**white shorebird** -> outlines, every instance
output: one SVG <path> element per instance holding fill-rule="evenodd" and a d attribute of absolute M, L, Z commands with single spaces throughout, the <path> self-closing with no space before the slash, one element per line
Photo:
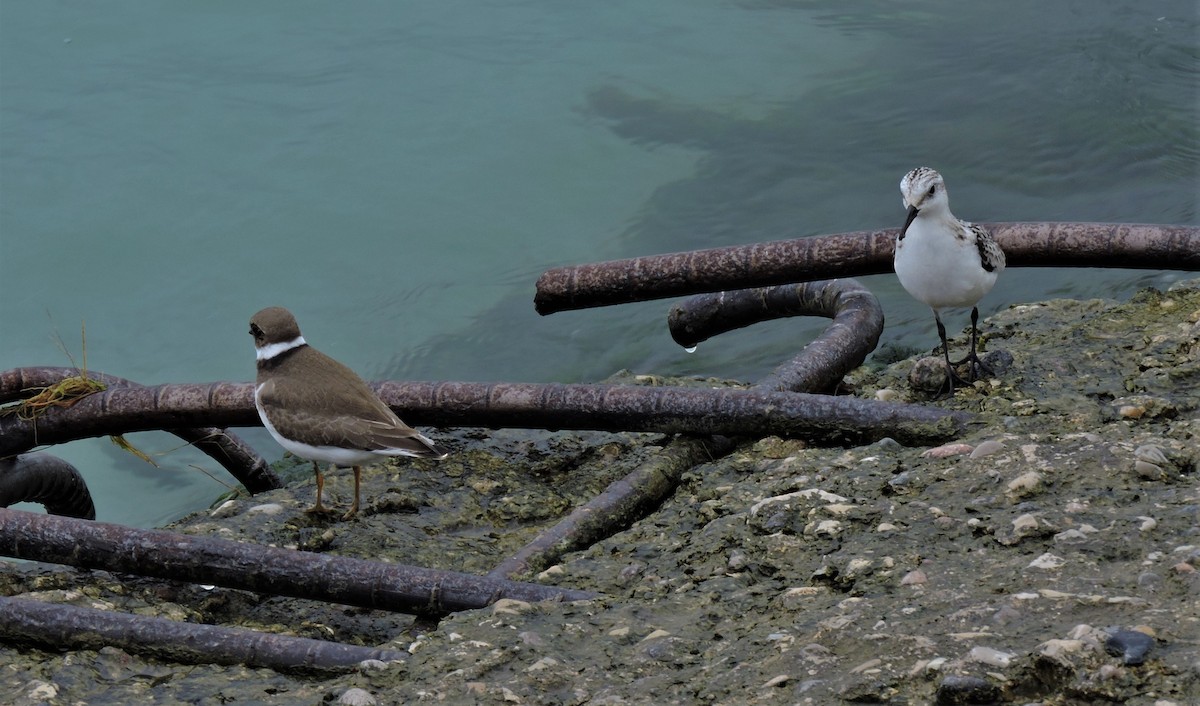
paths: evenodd
<path fill-rule="evenodd" d="M 971 333 L 970 354 L 962 362 L 969 362 L 969 379 L 974 382 L 979 361 L 976 352 L 978 333 L 978 301 L 990 291 L 1005 265 L 1004 253 L 991 235 L 984 228 L 958 219 L 951 213 L 944 181 L 938 172 L 927 167 L 918 167 L 904 176 L 900 184 L 904 207 L 908 208 L 907 218 L 896 243 L 893 266 L 901 284 L 913 297 L 931 307 L 934 314 L 946 361 L 949 390 L 953 394 L 954 381 L 965 382 L 955 374 L 949 355 L 946 331 L 940 316 L 940 309 L 971 307 Z"/>

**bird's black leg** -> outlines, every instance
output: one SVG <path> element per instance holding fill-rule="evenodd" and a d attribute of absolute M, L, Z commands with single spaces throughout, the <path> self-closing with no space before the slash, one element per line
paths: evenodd
<path fill-rule="evenodd" d="M 969 354 L 961 360 L 954 363 L 955 367 L 964 363 L 969 363 L 969 380 L 973 382 L 977 379 L 977 373 L 990 374 L 989 369 L 982 363 L 977 354 L 978 326 L 978 320 L 979 316 L 977 307 L 973 307 L 971 314 L 971 337 Z"/>
<path fill-rule="evenodd" d="M 935 319 L 939 336 L 942 344 L 947 371 L 947 380 L 948 394 L 953 395 L 955 382 L 962 384 L 967 384 L 955 371 L 954 364 L 950 363 L 948 341 L 945 327 L 941 320 L 938 311 L 934 310 Z"/>

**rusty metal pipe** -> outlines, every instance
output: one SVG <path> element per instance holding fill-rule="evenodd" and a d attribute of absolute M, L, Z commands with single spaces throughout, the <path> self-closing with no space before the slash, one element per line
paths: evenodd
<path fill-rule="evenodd" d="M 31 502 L 40 504 L 51 514 L 90 520 L 95 519 L 95 507 L 92 497 L 84 479 L 74 467 L 63 459 L 44 453 L 35 453 L 0 459 L 0 508 L 6 508 L 20 502 Z"/>
<path fill-rule="evenodd" d="M 547 271 L 538 279 L 534 305 L 540 314 L 708 292 L 892 272 L 892 260 L 897 229 L 883 229 L 676 253 L 557 268 Z M 984 224 L 1004 249 L 1009 267 L 1099 267 L 1186 270 L 1200 270 L 1200 226 L 1140 224 L 1031 222 Z"/>
<path fill-rule="evenodd" d="M 0 555 L 30 560 L 148 576 L 377 609 L 411 613 L 441 613 L 484 607 L 503 597 L 534 602 L 544 600 L 585 600 L 596 596 L 588 592 L 500 580 L 461 573 L 285 549 L 157 530 L 147 530 L 0 508 Z"/>
<path fill-rule="evenodd" d="M 824 281 L 696 295 L 674 306 L 668 317 L 668 325 L 672 336 L 681 346 L 690 347 L 718 334 L 766 320 L 788 316 L 822 316 L 834 319 L 820 336 L 805 347 L 797 356 L 781 365 L 755 386 L 760 389 L 818 392 L 834 388 L 846 373 L 860 365 L 877 345 L 884 326 L 883 312 L 875 296 L 854 279 Z"/>
<path fill-rule="evenodd" d="M 51 651 L 66 649 L 99 649 L 106 646 L 115 646 L 129 653 L 144 655 L 174 663 L 243 664 L 250 667 L 264 667 L 284 672 L 311 674 L 349 671 L 365 660 L 397 661 L 407 659 L 409 653 L 254 631 L 248 629 L 179 622 L 163 618 L 129 614 L 12 597 L 0 597 L 0 640 L 36 645 Z"/>
<path fill-rule="evenodd" d="M 418 425 L 502 427 L 761 436 L 772 434 L 821 440 L 828 443 L 850 443 L 889 436 L 902 442 L 923 443 L 958 433 L 972 415 L 934 407 L 819 395 L 755 390 L 560 384 L 443 382 L 407 383 L 387 381 L 371 385 L 387 404 Z M 35 421 L 10 415 L 0 419 L 0 456 L 22 453 L 36 445 L 58 443 L 81 438 L 163 428 L 175 428 L 211 424 L 219 426 L 255 426 L 261 423 L 253 404 L 253 386 L 249 383 L 222 382 L 202 384 L 173 384 L 150 387 L 117 387 L 82 398 L 73 407 L 49 409 Z"/>
<path fill-rule="evenodd" d="M 225 429 L 214 427 L 197 426 L 189 427 L 163 428 L 167 432 L 175 435 L 215 460 L 240 482 L 252 494 L 283 487 L 282 481 L 259 454 L 241 438 Z M 52 386 L 69 377 L 80 375 L 81 371 L 74 368 L 42 366 L 12 369 L 0 372 L 0 405 L 30 396 L 33 391 Z M 89 371 L 86 376 L 110 387 L 143 387 L 137 383 L 105 373 Z"/>

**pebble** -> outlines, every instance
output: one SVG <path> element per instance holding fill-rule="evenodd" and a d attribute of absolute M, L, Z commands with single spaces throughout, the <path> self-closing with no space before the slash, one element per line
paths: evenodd
<path fill-rule="evenodd" d="M 945 385 L 947 376 L 945 364 L 942 358 L 932 356 L 919 359 L 910 370 L 908 377 L 909 383 L 912 388 L 930 392 L 937 392 Z"/>
<path fill-rule="evenodd" d="M 1013 529 L 1014 533 L 1020 536 L 1026 535 L 1038 528 L 1038 520 L 1031 514 L 1027 513 L 1018 517 L 1012 521 Z"/>
<path fill-rule="evenodd" d="M 492 608 L 492 612 L 493 616 L 500 615 L 519 615 L 531 611 L 533 607 L 531 603 L 515 599 L 502 598 L 493 603 Z"/>
<path fill-rule="evenodd" d="M 231 517 L 237 514 L 238 504 L 236 500 L 231 499 L 226 501 L 210 512 L 210 517 L 216 519 L 221 519 Z"/>
<path fill-rule="evenodd" d="M 1020 497 L 1023 497 L 1035 494 L 1041 489 L 1042 475 L 1036 471 L 1029 471 L 1020 475 L 1007 484 L 1007 490 L 1009 494 Z"/>
<path fill-rule="evenodd" d="M 1064 559 L 1050 553 L 1045 553 L 1028 564 L 1028 568 L 1051 569 L 1056 569 L 1062 566 L 1066 563 Z"/>
<path fill-rule="evenodd" d="M 524 670 L 527 672 L 537 672 L 557 665 L 559 662 L 551 657 L 542 657 Z"/>
<path fill-rule="evenodd" d="M 58 687 L 53 684 L 38 680 L 34 680 L 25 686 L 29 689 L 25 695 L 31 702 L 36 703 L 48 702 L 58 696 Z"/>
<path fill-rule="evenodd" d="M 816 536 L 837 537 L 842 531 L 843 527 L 841 522 L 836 520 L 825 520 L 815 523 L 809 523 L 804 529 L 804 536 Z"/>
<path fill-rule="evenodd" d="M 1004 446 L 1003 442 L 996 440 L 986 440 L 978 445 L 970 454 L 970 458 L 974 459 L 984 457 L 995 453 L 1002 450 Z"/>
<path fill-rule="evenodd" d="M 901 585 L 919 585 L 927 582 L 927 576 L 921 569 L 914 569 L 906 574 L 901 580 Z"/>
<path fill-rule="evenodd" d="M 375 706 L 377 702 L 376 698 L 370 693 L 360 688 L 350 688 L 339 697 L 336 703 L 346 706 Z"/>
<path fill-rule="evenodd" d="M 1117 629 L 1110 632 L 1105 644 L 1105 648 L 1109 654 L 1122 657 L 1123 663 L 1127 665 L 1139 665 L 1143 663 L 1154 646 L 1155 642 L 1154 638 L 1141 631 Z"/>
<path fill-rule="evenodd" d="M 539 581 L 546 581 L 558 576 L 565 574 L 565 569 L 560 565 L 554 565 L 540 572 L 537 576 Z"/>
<path fill-rule="evenodd" d="M 781 686 L 787 683 L 791 677 L 786 674 L 781 674 L 770 679 L 763 684 L 761 688 L 768 688 Z"/>
<path fill-rule="evenodd" d="M 1083 640 L 1076 639 L 1051 639 L 1038 646 L 1038 650 L 1041 655 L 1057 661 L 1063 661 L 1066 655 L 1082 652 L 1086 646 Z"/>
<path fill-rule="evenodd" d="M 1161 576 L 1153 572 L 1146 571 L 1140 574 L 1137 579 L 1137 585 L 1141 588 L 1152 593 L 1156 592 L 1162 588 L 1163 580 Z"/>
<path fill-rule="evenodd" d="M 1150 462 L 1138 459 L 1134 462 L 1134 470 L 1138 477 L 1147 480 L 1161 480 L 1165 479 L 1165 473 L 1162 467 Z"/>
<path fill-rule="evenodd" d="M 968 658 L 973 661 L 997 667 L 1007 667 L 1016 655 L 991 648 L 982 646 L 977 646 L 972 648 L 968 654 Z"/>
<path fill-rule="evenodd" d="M 997 701 L 1000 696 L 999 688 L 983 678 L 973 676 L 951 675 L 945 677 L 939 685 L 936 694 L 936 705 L 941 706 L 950 706 L 980 704 L 991 704 Z"/>
<path fill-rule="evenodd" d="M 956 455 L 960 455 L 971 454 L 975 448 L 970 445 L 963 443 L 951 443 L 926 450 L 921 455 L 922 458 L 943 458 Z"/>
<path fill-rule="evenodd" d="M 1144 415 L 1146 411 L 1145 407 L 1140 405 L 1120 405 L 1117 410 L 1118 415 L 1124 418 L 1131 419 L 1138 419 Z"/>
<path fill-rule="evenodd" d="M 267 503 L 250 507 L 247 511 L 247 513 L 259 513 L 267 515 L 275 515 L 280 513 L 284 510 L 283 506 L 277 503 Z"/>
<path fill-rule="evenodd" d="M 388 669 L 389 665 L 388 663 L 377 659 L 367 659 L 359 662 L 357 666 L 361 672 L 369 672 L 382 671 Z"/>

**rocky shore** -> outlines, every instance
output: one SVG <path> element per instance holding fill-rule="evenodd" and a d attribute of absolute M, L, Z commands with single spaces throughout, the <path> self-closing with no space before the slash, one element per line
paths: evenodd
<path fill-rule="evenodd" d="M 648 518 L 526 580 L 594 591 L 606 597 L 587 602 L 530 604 L 508 601 L 431 622 L 405 615 L 41 565 L 0 563 L 0 594 L 410 651 L 405 662 L 369 663 L 339 675 L 283 674 L 264 669 L 164 663 L 111 648 L 63 653 L 0 644 L 0 699 L 13 704 L 237 703 L 276 704 L 510 703 L 519 704 L 1074 704 L 1119 703 L 1162 706 L 1200 703 L 1200 279 L 1161 292 L 1145 289 L 1127 302 L 1062 300 L 1010 308 L 985 322 L 986 349 L 1011 354 L 1010 367 L 949 399 L 934 400 L 908 383 L 917 360 L 868 364 L 847 376 L 846 389 L 859 396 L 936 404 L 979 414 L 968 434 L 936 448 L 910 448 L 889 439 L 855 448 L 823 448 L 772 437 L 742 443 L 734 453 L 688 471 L 676 493 Z M 303 514 L 314 493 L 309 465 L 284 461 L 293 481 L 283 490 L 229 500 L 175 524 L 176 531 L 484 574 L 546 527 L 657 452 L 666 440 L 658 435 L 467 430 L 438 436 L 455 450 L 448 462 L 374 469 L 364 475 L 365 512 L 354 522 L 332 522 Z M 347 474 L 336 474 L 326 492 L 345 502 L 352 486 Z"/>

